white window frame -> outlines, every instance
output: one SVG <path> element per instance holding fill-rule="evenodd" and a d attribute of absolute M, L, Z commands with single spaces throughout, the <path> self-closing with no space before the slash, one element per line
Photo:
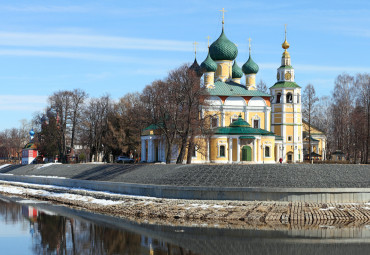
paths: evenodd
<path fill-rule="evenodd" d="M 261 126 L 261 119 L 257 114 L 253 116 L 252 119 L 252 127 L 255 128 L 254 125 L 254 120 L 258 120 L 258 127 L 256 128 L 260 128 Z"/>
<path fill-rule="evenodd" d="M 217 146 L 218 150 L 217 157 L 219 158 L 223 158 L 227 157 L 226 153 L 228 152 L 226 152 L 227 148 L 227 143 L 224 141 L 219 141 Z M 224 154 L 225 152 L 225 156 L 221 156 L 220 153 L 220 147 L 223 146 L 225 147 Z"/>
<path fill-rule="evenodd" d="M 267 158 L 271 158 L 272 156 L 271 150 L 271 146 L 269 145 L 265 145 L 264 151 L 263 154 L 264 152 L 264 157 Z M 269 156 L 266 156 L 266 148 L 269 148 Z"/>
<path fill-rule="evenodd" d="M 230 116 L 230 124 L 232 124 L 232 120 L 235 119 L 237 120 L 239 117 L 237 114 L 232 114 L 234 115 Z"/>

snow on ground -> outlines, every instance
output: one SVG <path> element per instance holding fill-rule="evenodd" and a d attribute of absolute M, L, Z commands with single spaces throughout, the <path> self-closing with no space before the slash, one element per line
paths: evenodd
<path fill-rule="evenodd" d="M 0 169 L 4 168 L 11 165 L 12 164 L 3 164 L 5 165 L 0 165 Z"/>
<path fill-rule="evenodd" d="M 104 199 L 98 199 L 91 196 L 87 196 L 74 194 L 64 193 L 58 193 L 42 190 L 31 189 L 22 187 L 10 186 L 0 186 L 0 192 L 8 193 L 17 195 L 22 194 L 28 194 L 46 197 L 51 198 L 60 198 L 64 199 L 73 200 L 89 203 L 97 204 L 102 205 L 115 205 L 125 203 L 122 201 L 116 201 Z"/>
<path fill-rule="evenodd" d="M 54 176 L 50 176 L 36 175 L 28 175 L 26 176 L 32 177 L 36 177 L 49 178 L 64 179 L 66 179 L 66 177 Z"/>
<path fill-rule="evenodd" d="M 36 168 L 39 169 L 49 167 L 55 165 L 59 165 L 63 163 L 48 163 L 41 165 Z"/>
<path fill-rule="evenodd" d="M 12 175 L 14 174 L 4 173 L 0 173 L 0 175 Z"/>
<path fill-rule="evenodd" d="M 149 197 L 129 195 L 125 195 L 116 193 L 100 191 L 95 191 L 87 189 L 62 187 L 63 186 L 47 185 L 33 184 L 18 182 L 0 181 L 0 192 L 2 192 L 16 195 L 23 194 L 28 194 L 41 196 L 53 198 L 62 198 L 71 200 L 75 200 L 83 202 L 96 204 L 103 205 L 112 205 L 121 204 L 125 203 L 124 199 L 144 200 L 146 204 L 150 204 L 155 200 L 159 199 L 154 197 Z M 92 196 L 100 196 L 98 195 L 108 196 L 113 198 L 115 200 L 105 199 L 98 199 Z M 70 191 L 81 192 L 91 194 L 91 196 L 87 195 L 72 194 L 68 192 Z M 56 189 L 61 190 L 66 192 L 55 192 L 43 190 L 44 189 Z M 8 186 L 8 185 L 21 185 L 23 186 Z M 3 183 L 7 186 L 2 186 Z M 121 201 L 117 201 L 118 198 Z"/>

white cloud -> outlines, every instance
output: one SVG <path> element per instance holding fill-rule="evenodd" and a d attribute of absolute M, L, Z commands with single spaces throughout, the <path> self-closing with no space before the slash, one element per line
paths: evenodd
<path fill-rule="evenodd" d="M 71 12 L 75 12 L 79 13 L 83 12 L 87 12 L 89 9 L 85 7 L 79 6 L 49 6 L 45 5 L 41 6 L 25 5 L 22 6 L 18 5 L 14 5 L 12 6 L 9 5 L 5 6 L 0 6 L 0 11 L 4 11 L 23 12 L 28 12 L 26 13 L 33 12 L 45 12 L 50 13 Z"/>
<path fill-rule="evenodd" d="M 35 111 L 40 110 L 46 105 L 48 96 L 32 95 L 0 95 L 0 111 L 22 111 L 31 112 Z"/>
<path fill-rule="evenodd" d="M 133 57 L 121 56 L 105 54 L 87 53 L 83 53 L 64 51 L 51 51 L 39 50 L 17 49 L 5 49 L 0 51 L 0 56 L 6 56 L 29 57 L 34 57 L 57 58 L 76 59 L 94 61 L 118 62 L 125 63 L 147 65 L 156 65 L 154 66 L 163 65 L 178 65 L 182 63 L 178 60 L 168 59 L 163 59 L 137 57 Z"/>
<path fill-rule="evenodd" d="M 192 51 L 192 41 L 163 40 L 143 38 L 122 37 L 112 36 L 90 35 L 62 34 L 47 34 L 25 33 L 14 33 L 0 32 L 0 45 L 9 46 L 45 47 L 65 47 L 88 48 L 117 49 L 155 50 L 168 51 Z"/>

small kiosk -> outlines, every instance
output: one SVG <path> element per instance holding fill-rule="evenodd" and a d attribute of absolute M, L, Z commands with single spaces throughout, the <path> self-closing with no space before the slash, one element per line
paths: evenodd
<path fill-rule="evenodd" d="M 33 129 L 29 132 L 30 136 L 30 142 L 26 144 L 24 148 L 22 150 L 22 165 L 32 164 L 36 163 L 36 159 L 38 155 L 38 151 L 36 146 L 33 141 L 34 136 L 34 132 Z"/>

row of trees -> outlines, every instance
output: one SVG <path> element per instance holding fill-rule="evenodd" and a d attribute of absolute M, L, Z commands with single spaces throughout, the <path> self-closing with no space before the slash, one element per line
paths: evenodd
<path fill-rule="evenodd" d="M 318 98 L 315 91 L 314 87 L 310 84 L 305 87 L 302 98 L 303 106 L 303 111 L 304 117 L 307 121 L 323 131 L 327 136 L 327 148 L 330 153 L 339 150 L 345 154 L 347 159 L 354 162 L 368 163 L 369 156 L 370 134 L 370 74 L 357 74 L 355 77 L 347 74 L 341 74 L 336 78 L 334 90 L 331 95 Z"/>
<path fill-rule="evenodd" d="M 175 143 L 180 146 L 180 153 L 176 162 L 183 162 L 186 151 L 189 155 L 196 146 L 194 138 L 205 128 L 205 122 L 200 113 L 201 105 L 204 105 L 206 90 L 200 83 L 200 77 L 186 65 L 170 72 L 165 79 L 155 81 L 149 85 L 140 93 L 129 93 L 123 96 L 118 102 L 114 102 L 108 95 L 97 98 L 89 98 L 86 92 L 78 89 L 71 91 L 60 91 L 56 92 L 48 98 L 48 105 L 45 113 L 37 113 L 34 118 L 35 128 L 37 133 L 36 140 L 40 153 L 45 157 L 54 158 L 57 154 L 62 162 L 67 161 L 78 148 L 83 160 L 85 154 L 88 161 L 96 160 L 111 161 L 110 155 L 132 154 L 135 158 L 140 155 L 141 131 L 146 127 L 152 124 L 163 135 L 167 150 L 165 159 L 168 163 L 171 159 L 171 149 Z"/>

